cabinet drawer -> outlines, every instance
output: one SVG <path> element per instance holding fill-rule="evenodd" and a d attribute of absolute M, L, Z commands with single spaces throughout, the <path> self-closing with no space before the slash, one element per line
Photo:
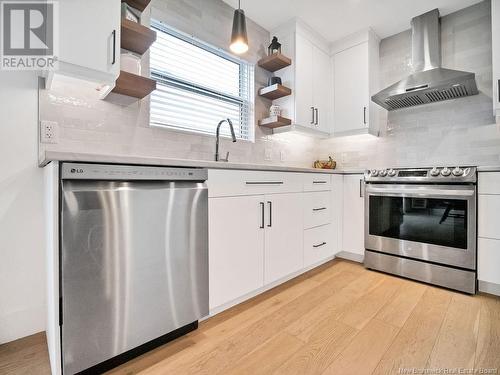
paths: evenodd
<path fill-rule="evenodd" d="M 302 174 L 289 172 L 255 171 L 227 170 L 208 170 L 208 179 L 209 197 L 235 196 L 246 195 L 254 195 L 280 193 L 290 193 L 303 191 L 303 183 Z"/>
<path fill-rule="evenodd" d="M 307 229 L 331 223 L 331 195 L 329 191 L 326 192 L 314 192 L 304 193 L 304 229 Z"/>
<path fill-rule="evenodd" d="M 480 172 L 478 175 L 478 194 L 495 194 L 500 195 L 500 172 Z"/>
<path fill-rule="evenodd" d="M 478 236 L 483 237 L 496 239 L 500 239 L 500 225 L 498 225 L 499 216 L 500 210 L 500 195 L 479 195 L 478 200 Z"/>
<path fill-rule="evenodd" d="M 329 257 L 333 256 L 333 249 L 331 241 L 331 224 L 309 229 L 304 231 L 304 267 L 308 267 L 328 258 Z"/>
<path fill-rule="evenodd" d="M 500 285 L 500 240 L 479 238 L 478 241 L 478 280 L 498 284 Z"/>
<path fill-rule="evenodd" d="M 308 174 L 304 174 L 304 191 L 326 191 L 331 189 L 331 175 L 327 174 L 315 173 L 310 173 Z"/>

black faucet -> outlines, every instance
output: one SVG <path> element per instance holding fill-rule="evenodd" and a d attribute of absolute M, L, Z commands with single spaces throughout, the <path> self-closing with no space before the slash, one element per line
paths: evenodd
<path fill-rule="evenodd" d="M 226 121 L 229 125 L 230 129 L 233 143 L 237 141 L 236 138 L 233 125 L 230 119 L 228 118 L 219 122 L 219 123 L 216 130 L 216 144 L 215 157 L 215 161 L 222 161 L 227 162 L 229 157 L 229 152 L 227 152 L 226 157 L 225 159 L 221 159 L 219 156 L 219 147 L 220 129 L 221 125 Z"/>

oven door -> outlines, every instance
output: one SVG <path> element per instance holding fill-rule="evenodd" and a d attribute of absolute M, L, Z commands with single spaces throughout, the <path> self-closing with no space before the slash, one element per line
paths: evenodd
<path fill-rule="evenodd" d="M 386 184 L 367 184 L 365 198 L 365 245 L 366 249 L 453 266 L 475 270 L 476 266 L 476 187 L 472 185 L 408 185 Z"/>

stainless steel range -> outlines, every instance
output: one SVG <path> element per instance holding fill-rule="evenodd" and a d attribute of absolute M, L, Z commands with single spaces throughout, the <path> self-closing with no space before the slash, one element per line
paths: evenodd
<path fill-rule="evenodd" d="M 364 263 L 366 267 L 469 293 L 476 293 L 476 224 L 477 220 L 476 201 L 476 189 L 477 175 L 475 167 L 436 168 L 408 169 L 370 170 L 365 173 L 366 188 L 365 201 L 365 258 Z"/>

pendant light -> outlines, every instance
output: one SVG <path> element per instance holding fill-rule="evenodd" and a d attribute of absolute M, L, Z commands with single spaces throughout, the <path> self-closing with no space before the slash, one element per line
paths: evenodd
<path fill-rule="evenodd" d="M 241 8 L 241 1 L 239 0 L 238 3 L 238 8 L 234 12 L 231 40 L 230 50 L 237 54 L 242 54 L 248 51 L 248 41 L 246 25 L 246 20 L 244 12 Z"/>

